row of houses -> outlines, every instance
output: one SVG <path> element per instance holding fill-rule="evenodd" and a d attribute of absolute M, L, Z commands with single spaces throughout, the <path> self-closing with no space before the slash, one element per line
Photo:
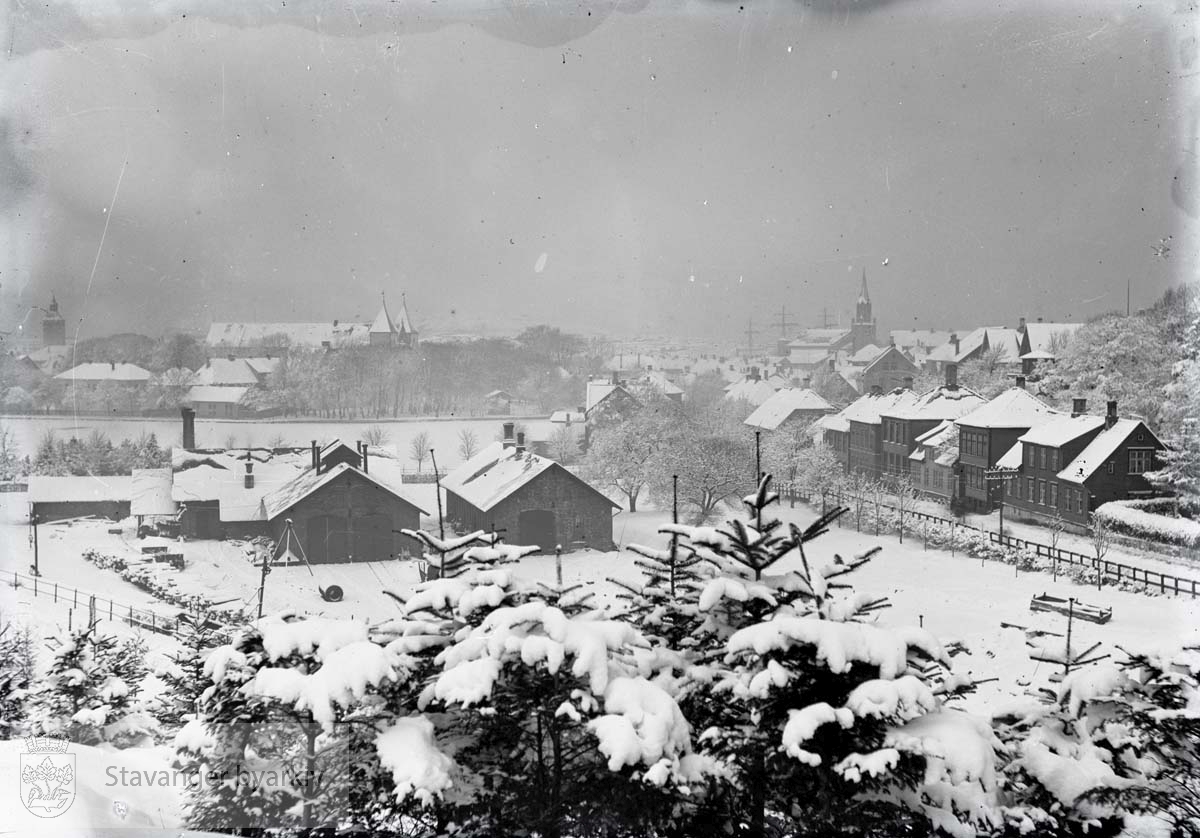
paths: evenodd
<path fill-rule="evenodd" d="M 1015 386 L 988 401 L 957 383 L 957 365 L 947 362 L 943 385 L 921 394 L 903 387 L 884 392 L 881 388 L 864 395 L 839 412 L 822 416 L 814 425 L 816 436 L 832 448 L 847 473 L 888 480 L 909 478 L 919 491 L 955 506 L 978 511 L 990 511 L 1003 502 L 1035 518 L 1061 517 L 1067 521 L 1086 525 L 1089 513 L 1105 502 L 1153 495 L 1153 489 L 1144 474 L 1159 469 L 1164 445 L 1140 419 L 1118 417 L 1116 401 L 1107 402 L 1104 416 L 1088 415 L 1086 401 L 1076 398 L 1071 415 L 1048 406 L 1026 391 L 1020 375 Z"/>
<path fill-rule="evenodd" d="M 418 528 L 440 501 L 419 500 L 414 485 L 405 484 L 401 463 L 360 443 L 351 445 L 338 439 L 302 450 L 198 450 L 195 445 L 194 412 L 184 408 L 183 447 L 172 451 L 171 468 L 136 470 L 132 476 L 31 477 L 28 485 L 31 511 L 41 523 L 92 515 L 120 520 L 134 515 L 139 522 L 167 519 L 175 521 L 182 536 L 189 539 L 282 539 L 289 524 L 308 561 L 316 563 L 385 560 L 416 550 L 417 545 L 400 531 Z M 483 529 L 501 531 L 514 543 L 538 545 L 544 552 L 584 548 L 611 550 L 613 510 L 621 508 L 572 472 L 526 448 L 523 434 L 515 434 L 513 423 L 504 423 L 502 440 L 488 446 L 442 479 L 447 523 L 461 532 Z"/>

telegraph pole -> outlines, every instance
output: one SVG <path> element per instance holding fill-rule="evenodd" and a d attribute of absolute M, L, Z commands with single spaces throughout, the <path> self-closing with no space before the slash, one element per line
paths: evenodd
<path fill-rule="evenodd" d="M 439 527 L 439 536 L 443 541 L 445 537 L 444 530 L 444 525 L 441 496 L 440 481 L 440 476 L 437 465 L 434 449 L 430 448 L 431 461 L 434 469 L 435 477 L 435 491 L 437 498 L 437 503 Z"/>
<path fill-rule="evenodd" d="M 748 323 L 746 331 L 747 340 L 748 354 L 753 354 L 754 350 L 754 336 L 755 332 L 753 326 L 753 320 L 748 318 Z"/>
<path fill-rule="evenodd" d="M 39 550 L 38 527 L 39 517 L 35 512 L 31 516 L 33 549 L 34 561 L 32 568 L 32 575 L 36 577 L 40 576 L 39 561 Z"/>

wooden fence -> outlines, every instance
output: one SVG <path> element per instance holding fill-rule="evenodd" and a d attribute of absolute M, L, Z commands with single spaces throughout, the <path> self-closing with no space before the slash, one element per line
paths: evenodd
<path fill-rule="evenodd" d="M 112 598 L 92 593 L 41 578 L 14 572 L 10 575 L 13 588 L 22 587 L 32 591 L 35 598 L 46 598 L 55 603 L 63 603 L 68 609 L 68 629 L 73 628 L 75 612 L 82 608 L 86 613 L 87 624 L 106 619 L 125 623 L 131 626 L 150 630 L 159 633 L 173 633 L 178 620 L 174 617 L 163 615 L 149 609 L 115 602 Z M 80 625 L 85 613 L 80 611 Z"/>
<path fill-rule="evenodd" d="M 1188 594 L 1192 597 L 1200 596 L 1200 584 L 1197 580 L 1180 577 L 1095 557 L 1037 542 L 986 530 L 946 518 L 906 508 L 902 515 L 902 521 L 910 520 L 954 527 L 958 530 L 977 533 L 986 536 L 990 543 L 1002 547 L 1028 551 L 1037 557 L 1044 558 L 1055 564 L 1062 563 L 1091 569 L 1097 572 L 1097 583 L 1102 585 L 1106 580 L 1138 583 L 1163 593 Z M 900 508 L 886 503 L 877 504 L 872 498 L 861 499 L 836 491 L 825 491 L 820 498 L 822 504 L 835 503 L 853 509 L 860 505 L 864 508 L 886 510 L 900 514 Z M 777 490 L 782 497 L 789 500 L 801 500 L 806 503 L 814 502 L 794 483 L 785 481 L 778 484 Z"/>

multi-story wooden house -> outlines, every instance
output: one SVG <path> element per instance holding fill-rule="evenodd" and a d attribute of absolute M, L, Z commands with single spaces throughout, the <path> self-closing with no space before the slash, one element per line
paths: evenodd
<path fill-rule="evenodd" d="M 934 389 L 881 411 L 881 431 L 882 474 L 896 479 L 910 473 L 910 455 L 916 450 L 918 438 L 946 420 L 954 420 L 984 404 L 984 398 L 971 389 L 958 386 L 956 375 L 957 367 L 949 364 L 946 368 L 946 383 Z"/>
<path fill-rule="evenodd" d="M 909 471 L 915 486 L 925 495 L 951 505 L 955 503 L 961 494 L 959 470 L 957 466 L 959 459 L 959 429 L 953 420 L 944 420 L 934 428 L 919 436 L 916 441 L 916 449 L 909 456 Z"/>
<path fill-rule="evenodd" d="M 988 483 L 985 478 L 985 471 L 996 466 L 1000 457 L 1010 450 L 1020 437 L 1036 425 L 1064 414 L 1040 401 L 1023 388 L 1023 378 L 1017 377 L 1018 385 L 1006 391 L 957 420 L 960 436 L 958 443 L 959 463 L 963 479 L 962 501 L 967 508 L 978 511 L 990 511 L 999 503 L 1001 488 L 997 483 Z"/>

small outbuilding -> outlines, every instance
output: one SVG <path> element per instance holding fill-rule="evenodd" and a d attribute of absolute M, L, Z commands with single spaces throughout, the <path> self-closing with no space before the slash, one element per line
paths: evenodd
<path fill-rule="evenodd" d="M 508 541 L 522 545 L 538 545 L 543 552 L 553 552 L 558 545 L 566 552 L 585 547 L 605 551 L 613 549 L 613 510 L 621 507 L 598 490 L 554 461 L 527 451 L 522 433 L 512 439 L 512 423 L 505 423 L 505 441 L 492 443 L 441 481 L 446 493 L 446 518 L 464 530 L 503 530 Z"/>
<path fill-rule="evenodd" d="M 129 517 L 134 489 L 134 479 L 129 476 L 48 476 L 34 475 L 29 478 L 28 494 L 32 512 L 40 523 L 44 523 L 91 516 L 120 520 Z"/>

